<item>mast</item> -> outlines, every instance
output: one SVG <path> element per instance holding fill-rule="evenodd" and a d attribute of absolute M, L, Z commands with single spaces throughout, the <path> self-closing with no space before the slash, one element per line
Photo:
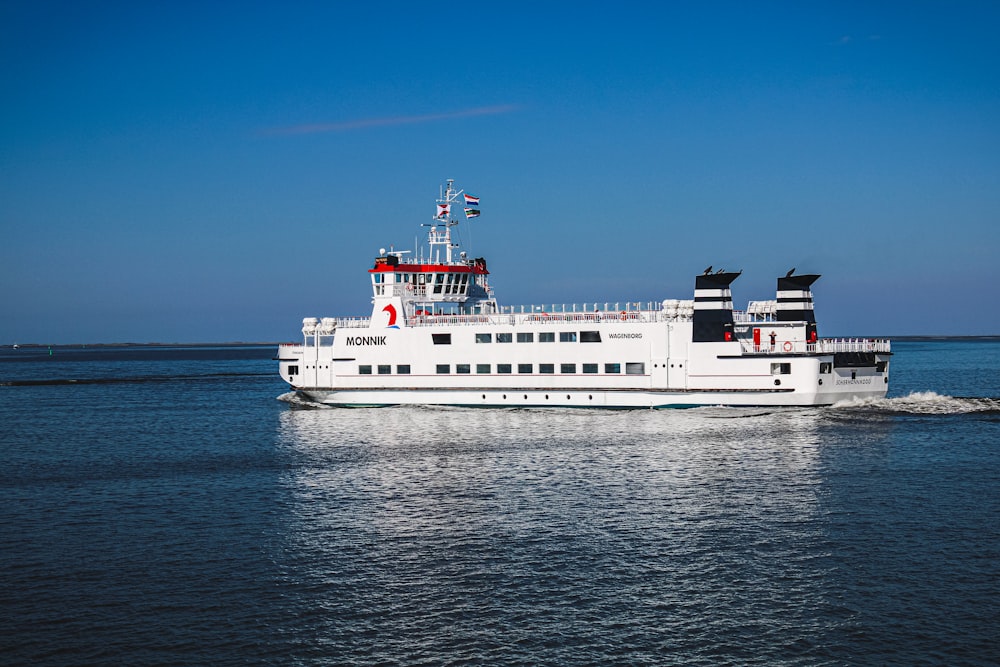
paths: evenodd
<path fill-rule="evenodd" d="M 437 209 L 434 218 L 434 224 L 430 225 L 430 230 L 428 234 L 428 244 L 433 255 L 435 246 L 445 246 L 445 263 L 452 263 L 452 250 L 459 246 L 451 242 L 451 227 L 457 225 L 459 221 L 452 217 L 451 208 L 457 201 L 459 196 L 463 194 L 465 190 L 457 190 L 453 188 L 454 179 L 447 179 L 447 184 L 441 189 L 437 203 Z M 437 257 L 433 257 L 433 261 L 440 261 L 439 252 Z M 439 230 L 439 226 L 443 226 L 443 230 Z"/>

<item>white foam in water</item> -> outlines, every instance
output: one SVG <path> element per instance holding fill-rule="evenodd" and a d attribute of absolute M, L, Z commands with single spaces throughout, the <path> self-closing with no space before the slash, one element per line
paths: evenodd
<path fill-rule="evenodd" d="M 835 409 L 874 409 L 889 412 L 919 414 L 958 414 L 1000 410 L 1000 399 L 982 398 L 958 398 L 929 391 L 924 392 L 913 392 L 906 396 L 890 398 L 864 399 L 855 399 L 838 402 L 831 407 Z"/>
<path fill-rule="evenodd" d="M 329 409 L 333 409 L 332 407 L 321 403 L 311 401 L 303 397 L 296 392 L 293 391 L 282 394 L 277 397 L 277 400 L 285 402 L 293 406 L 300 407 Z"/>

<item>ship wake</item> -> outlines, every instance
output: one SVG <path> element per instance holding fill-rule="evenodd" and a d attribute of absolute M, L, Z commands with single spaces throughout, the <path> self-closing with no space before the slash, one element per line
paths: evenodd
<path fill-rule="evenodd" d="M 970 397 L 955 397 L 938 394 L 932 391 L 913 392 L 905 396 L 888 398 L 856 399 L 839 402 L 831 406 L 832 410 L 875 412 L 894 414 L 943 415 L 976 413 L 983 414 L 1000 414 L 1000 398 Z"/>

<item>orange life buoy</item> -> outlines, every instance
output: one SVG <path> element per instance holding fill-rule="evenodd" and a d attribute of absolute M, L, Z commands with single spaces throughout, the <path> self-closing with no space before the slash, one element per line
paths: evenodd
<path fill-rule="evenodd" d="M 791 341 L 785 341 L 783 345 L 783 347 L 784 351 L 789 352 L 793 349 L 793 345 L 792 345 Z"/>

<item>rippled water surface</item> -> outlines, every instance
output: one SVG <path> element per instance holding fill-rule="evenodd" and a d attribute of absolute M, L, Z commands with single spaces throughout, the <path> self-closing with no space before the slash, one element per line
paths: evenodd
<path fill-rule="evenodd" d="M 819 409 L 699 409 L 672 411 L 482 410 L 417 408 L 323 409 L 295 400 L 276 377 L 272 348 L 35 350 L 0 353 L 0 654 L 5 664 L 548 665 L 586 664 L 799 665 L 896 664 L 992 665 L 1000 661 L 995 618 L 1000 617 L 1000 348 L 996 341 L 897 342 L 891 399 Z"/>

